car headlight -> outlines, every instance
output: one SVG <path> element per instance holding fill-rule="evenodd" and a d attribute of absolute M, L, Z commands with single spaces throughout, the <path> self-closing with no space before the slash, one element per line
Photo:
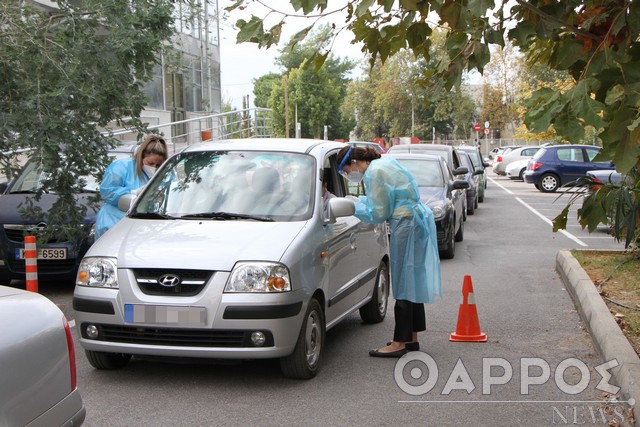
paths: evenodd
<path fill-rule="evenodd" d="M 286 266 L 278 263 L 266 262 L 240 262 L 235 265 L 231 273 L 225 288 L 224 292 L 285 292 L 291 290 L 291 284 L 289 272 Z"/>
<path fill-rule="evenodd" d="M 76 280 L 76 285 L 81 286 L 95 287 L 112 288 L 118 288 L 116 259 L 112 258 L 88 257 L 82 260 L 79 267 Z"/>
<path fill-rule="evenodd" d="M 437 203 L 429 204 L 430 209 L 431 209 L 434 216 L 434 219 L 438 220 L 445 216 L 446 212 L 446 209 L 444 204 L 440 202 Z"/>

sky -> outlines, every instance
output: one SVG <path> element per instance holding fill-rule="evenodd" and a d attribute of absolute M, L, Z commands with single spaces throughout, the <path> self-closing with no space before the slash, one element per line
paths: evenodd
<path fill-rule="evenodd" d="M 267 9 L 254 2 L 246 11 L 235 10 L 229 14 L 223 10 L 234 2 L 230 0 L 219 0 L 220 16 L 227 16 L 227 19 L 220 19 L 221 88 L 223 101 L 229 101 L 236 109 L 241 109 L 243 96 L 249 95 L 250 106 L 253 107 L 253 85 L 252 80 L 269 73 L 282 71 L 275 65 L 275 58 L 279 55 L 279 51 L 294 34 L 310 24 L 310 18 L 286 18 L 279 47 L 272 46 L 268 49 L 258 49 L 257 45 L 252 43 L 236 44 L 237 31 L 234 24 L 239 19 L 249 20 L 252 14 L 262 18 L 267 15 Z M 350 43 L 353 37 L 352 33 L 343 31 L 334 45 L 332 50 L 336 56 L 351 59 L 355 61 L 363 60 L 364 56 L 359 47 Z M 295 14 L 288 0 L 268 0 L 268 4 L 275 9 Z M 273 14 L 263 23 L 266 30 L 274 25 L 281 19 L 282 15 Z M 333 14 L 332 18 L 322 19 L 320 23 L 329 23 L 334 22 L 338 26 L 342 26 L 344 18 Z"/>

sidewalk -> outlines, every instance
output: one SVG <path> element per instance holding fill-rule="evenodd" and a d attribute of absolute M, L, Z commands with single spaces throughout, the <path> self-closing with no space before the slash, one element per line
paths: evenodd
<path fill-rule="evenodd" d="M 614 381 L 621 389 L 620 394 L 633 408 L 635 403 L 640 402 L 640 359 L 620 329 L 590 278 L 569 250 L 562 250 L 557 253 L 556 267 L 579 312 L 591 335 L 595 346 L 605 361 L 617 360 L 619 366 L 610 370 L 613 375 Z M 635 425 L 640 425 L 638 418 L 640 411 L 635 413 L 636 420 Z"/>

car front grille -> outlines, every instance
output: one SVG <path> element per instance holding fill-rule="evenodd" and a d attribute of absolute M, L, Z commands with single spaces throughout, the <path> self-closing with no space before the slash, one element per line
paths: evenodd
<path fill-rule="evenodd" d="M 199 294 L 204 288 L 214 271 L 204 270 L 159 269 L 135 269 L 133 270 L 138 286 L 142 292 L 149 295 L 180 296 L 193 296 Z M 165 286 L 161 284 L 162 277 L 173 276 L 179 278 L 180 283 L 174 286 Z"/>
<path fill-rule="evenodd" d="M 233 330 L 191 329 L 162 328 L 127 326 L 101 324 L 96 326 L 99 332 L 98 336 L 100 341 L 132 344 L 166 346 L 193 347 L 214 347 L 233 348 L 252 347 L 250 336 L 253 331 Z M 260 331 L 265 334 L 266 342 L 260 347 L 272 347 L 274 342 L 272 334 L 268 331 Z M 86 338 L 86 328 L 87 324 L 83 324 L 81 328 L 82 337 Z"/>

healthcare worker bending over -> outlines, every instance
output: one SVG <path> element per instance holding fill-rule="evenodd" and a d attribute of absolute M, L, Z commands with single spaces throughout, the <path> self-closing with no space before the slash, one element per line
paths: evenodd
<path fill-rule="evenodd" d="M 441 297 L 441 275 L 435 223 L 431 210 L 420 201 L 418 187 L 411 173 L 392 157 L 388 156 L 383 157 L 373 149 L 347 146 L 338 152 L 339 172 L 351 182 L 364 182 L 366 196 L 360 196 L 355 205 L 355 216 L 367 223 L 381 223 L 388 220 L 390 227 L 390 269 L 393 293 L 396 300 L 394 310 L 395 324 L 393 340 L 383 347 L 369 352 L 371 357 L 400 357 L 409 351 L 419 350 L 418 332 L 426 330 L 424 303 L 434 303 L 436 296 Z"/>
<path fill-rule="evenodd" d="M 157 169 L 168 158 L 168 152 L 166 144 L 163 138 L 152 133 L 146 137 L 133 158 L 126 158 L 117 160 L 110 164 L 105 170 L 100 188 L 100 194 L 105 203 L 97 214 L 96 223 L 95 238 L 98 238 L 125 216 L 118 206 L 118 200 L 123 195 L 131 193 L 145 185 L 153 175 Z"/>

